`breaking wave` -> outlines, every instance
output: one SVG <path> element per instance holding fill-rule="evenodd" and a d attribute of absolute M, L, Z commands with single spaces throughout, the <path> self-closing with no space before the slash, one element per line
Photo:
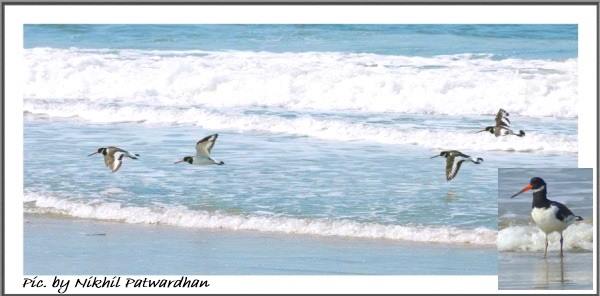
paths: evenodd
<path fill-rule="evenodd" d="M 545 234 L 534 225 L 522 225 L 520 226 L 511 226 L 503 229 L 498 232 L 498 251 L 544 251 L 545 243 Z M 567 228 L 563 233 L 565 250 L 578 250 L 593 251 L 593 225 L 586 223 L 575 223 Z M 553 251 L 560 250 L 560 245 L 559 240 L 561 236 L 557 233 L 553 233 L 548 236 L 549 245 L 548 249 Z"/>
<path fill-rule="evenodd" d="M 140 103 L 156 106 L 189 108 L 195 106 L 214 108 L 251 107 L 273 107 L 291 110 L 304 110 L 370 112 L 388 112 L 455 115 L 480 114 L 493 114 L 501 107 L 515 114 L 534 117 L 577 118 L 577 59 L 560 60 L 495 59 L 490 55 L 465 54 L 425 57 L 329 52 L 281 53 L 240 51 L 177 51 L 31 48 L 25 50 L 25 99 L 85 100 L 89 103 L 102 102 L 122 108 L 131 108 Z"/>
<path fill-rule="evenodd" d="M 82 218 L 118 221 L 126 223 L 161 224 L 183 227 L 210 229 L 243 230 L 325 236 L 336 236 L 358 238 L 399 240 L 416 242 L 458 244 L 486 245 L 490 246 L 496 243 L 496 231 L 482 227 L 474 229 L 463 229 L 446 226 L 388 225 L 373 223 L 367 223 L 338 219 L 317 219 L 250 215 L 236 215 L 198 210 L 192 210 L 182 206 L 160 206 L 156 205 L 152 207 L 126 206 L 120 203 L 96 200 L 88 202 L 55 196 L 50 194 L 27 192 L 24 201 L 25 213 L 58 214 Z"/>
<path fill-rule="evenodd" d="M 338 141 L 364 141 L 388 144 L 401 144 L 414 145 L 434 149 L 457 149 L 528 152 L 545 152 L 576 153 L 578 150 L 577 135 L 555 134 L 551 136 L 529 131 L 526 137 L 503 137 L 497 138 L 487 133 L 475 133 L 478 129 L 466 130 L 418 129 L 398 123 L 384 123 L 378 124 L 352 121 L 352 118 L 326 118 L 308 115 L 296 115 L 292 116 L 265 114 L 226 113 L 192 108 L 164 108 L 145 106 L 136 106 L 120 107 L 82 102 L 65 102 L 26 100 L 25 109 L 33 113 L 68 118 L 77 117 L 87 121 L 98 123 L 121 122 L 139 122 L 163 124 L 190 124 L 213 130 L 228 130 L 238 132 L 248 131 L 289 134 Z"/>

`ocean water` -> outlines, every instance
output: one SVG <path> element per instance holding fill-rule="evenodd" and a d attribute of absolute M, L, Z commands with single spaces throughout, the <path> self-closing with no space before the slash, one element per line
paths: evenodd
<path fill-rule="evenodd" d="M 163 224 L 186 229 L 236 231 L 348 239 L 349 244 L 364 239 L 466 248 L 495 248 L 497 236 L 497 167 L 575 167 L 577 163 L 577 26 L 562 25 L 250 25 L 145 26 L 123 25 L 26 25 L 25 30 L 25 94 L 24 99 L 25 213 L 132 224 Z M 193 154 L 195 141 L 211 133 L 220 133 L 212 157 L 226 162 L 224 166 L 196 167 L 172 162 Z M 443 159 L 430 157 L 452 148 L 485 160 L 481 165 L 465 164 L 454 181 L 445 181 Z M 113 174 L 104 167 L 101 157 L 86 157 L 100 147 L 115 145 L 141 155 L 139 160 L 126 160 L 119 172 Z M 499 107 L 508 110 L 514 128 L 526 130 L 526 137 L 500 137 L 476 132 L 491 124 Z M 450 264 L 443 251 L 436 253 L 442 262 Z M 402 273 L 382 268 L 374 273 Z M 489 264 L 488 272 L 495 272 L 496 264 Z M 474 250 L 472 260 L 482 255 Z M 327 268 L 313 272 L 331 273 Z"/>

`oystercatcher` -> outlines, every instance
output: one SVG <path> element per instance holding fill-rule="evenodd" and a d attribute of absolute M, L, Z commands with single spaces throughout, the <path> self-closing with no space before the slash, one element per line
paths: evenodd
<path fill-rule="evenodd" d="M 213 147 L 218 136 L 218 134 L 214 134 L 206 137 L 198 141 L 196 145 L 196 156 L 187 156 L 180 160 L 174 163 L 186 162 L 193 165 L 210 165 L 212 164 L 221 165 L 225 162 L 216 160 L 210 157 L 210 154 Z"/>
<path fill-rule="evenodd" d="M 455 150 L 451 150 L 447 151 L 443 151 L 438 154 L 430 158 L 433 158 L 441 156 L 446 158 L 446 170 L 445 168 L 447 182 L 455 178 L 463 162 L 468 160 L 476 164 L 480 164 L 483 160 L 482 158 L 478 158 L 474 159 L 471 156 L 463 154 L 462 152 Z"/>
<path fill-rule="evenodd" d="M 575 215 L 564 205 L 558 202 L 547 199 L 547 189 L 545 181 L 542 178 L 534 177 L 530 181 L 522 190 L 510 197 L 513 198 L 522 193 L 527 191 L 532 190 L 533 194 L 533 198 L 531 216 L 536 224 L 545 234 L 545 245 L 544 258 L 547 255 L 548 241 L 547 235 L 554 232 L 560 232 L 560 256 L 563 257 L 563 232 L 568 226 L 574 222 L 583 220 L 583 218 Z"/>
<path fill-rule="evenodd" d="M 111 146 L 103 147 L 99 148 L 96 152 L 89 154 L 88 157 L 97 154 L 102 154 L 104 158 L 105 165 L 114 173 L 122 166 L 123 157 L 128 157 L 132 159 L 137 159 L 139 156 L 139 154 L 132 154 L 127 151 L 117 147 Z"/>
<path fill-rule="evenodd" d="M 487 131 L 496 136 L 496 137 L 510 135 L 514 135 L 520 137 L 525 136 L 525 131 L 521 130 L 517 133 L 513 132 L 513 130 L 509 128 L 510 124 L 510 120 L 508 119 L 509 113 L 504 110 L 505 109 L 500 108 L 496 116 L 495 121 L 495 126 L 489 126 L 476 133 Z"/>

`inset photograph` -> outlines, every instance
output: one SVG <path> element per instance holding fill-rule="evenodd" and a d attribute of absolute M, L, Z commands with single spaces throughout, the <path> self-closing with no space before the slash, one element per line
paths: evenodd
<path fill-rule="evenodd" d="M 524 290 L 533 289 L 562 290 L 592 290 L 593 279 L 593 169 L 583 168 L 548 168 L 530 169 L 510 168 L 498 170 L 498 237 L 497 241 L 499 254 L 498 263 L 498 289 L 503 290 Z"/>

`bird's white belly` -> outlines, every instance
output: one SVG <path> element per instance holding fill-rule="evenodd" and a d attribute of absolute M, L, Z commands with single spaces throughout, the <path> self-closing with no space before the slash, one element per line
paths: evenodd
<path fill-rule="evenodd" d="M 559 209 L 555 206 L 551 206 L 548 208 L 533 208 L 531 212 L 531 216 L 536 224 L 541 230 L 547 234 L 554 232 L 562 232 L 568 225 L 557 218 L 556 215 Z"/>
<path fill-rule="evenodd" d="M 208 165 L 215 164 L 215 162 L 211 159 L 203 157 L 195 157 L 194 161 L 193 159 L 193 164 L 196 165 L 202 166 L 203 165 Z"/>

